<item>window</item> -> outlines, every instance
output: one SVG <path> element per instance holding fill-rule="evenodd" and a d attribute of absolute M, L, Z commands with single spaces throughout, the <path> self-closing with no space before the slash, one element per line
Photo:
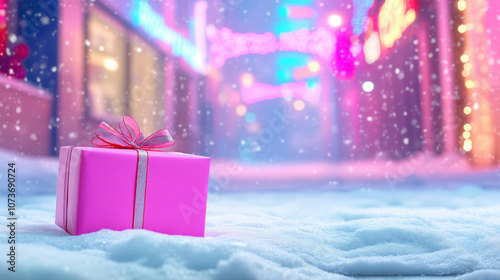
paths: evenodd
<path fill-rule="evenodd" d="M 165 101 L 164 97 L 165 81 L 164 61 L 162 54 L 137 35 L 123 27 L 118 23 L 96 10 L 91 10 L 87 23 L 88 29 L 88 38 L 86 43 L 88 54 L 88 66 L 87 70 L 90 113 L 93 118 L 114 121 L 128 114 L 137 120 L 146 136 L 164 127 L 165 109 Z"/>
<path fill-rule="evenodd" d="M 129 112 L 132 117 L 137 120 L 145 134 L 150 134 L 157 130 L 164 128 L 165 107 L 164 90 L 165 72 L 163 69 L 163 60 L 158 52 L 137 36 L 133 36 L 130 42 L 131 44 L 130 90 L 129 107 Z"/>
<path fill-rule="evenodd" d="M 85 42 L 88 53 L 88 86 L 90 106 L 90 110 L 93 117 L 101 119 L 110 119 L 119 118 L 127 113 L 126 102 L 124 95 L 127 87 L 126 82 L 126 68 L 127 59 L 126 55 L 127 43 L 125 30 L 104 17 L 101 13 L 93 12 L 89 14 L 88 25 L 88 38 Z"/>

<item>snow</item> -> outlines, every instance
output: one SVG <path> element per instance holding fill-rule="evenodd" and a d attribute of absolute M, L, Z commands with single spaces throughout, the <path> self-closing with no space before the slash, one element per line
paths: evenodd
<path fill-rule="evenodd" d="M 368 184 L 365 188 L 339 191 L 315 191 L 313 187 L 306 191 L 229 192 L 210 192 L 209 197 L 205 238 L 170 236 L 142 230 L 130 230 L 119 232 L 107 230 L 80 236 L 70 236 L 54 224 L 55 202 L 55 188 L 57 164 L 53 159 L 37 159 L 17 156 L 16 163 L 19 171 L 17 251 L 17 273 L 8 272 L 5 261 L 0 262 L 0 279 L 233 279 L 392 279 L 394 275 L 398 279 L 448 279 L 467 280 L 500 279 L 500 189 L 464 185 L 453 188 L 424 188 L 409 186 L 389 189 L 371 188 Z M 7 252 L 6 212 L 1 209 L 0 254 Z M 1 162 L 8 162 L 14 155 L 3 152 L 0 156 Z M 5 189 L 1 188 L 0 201 L 5 201 Z"/>

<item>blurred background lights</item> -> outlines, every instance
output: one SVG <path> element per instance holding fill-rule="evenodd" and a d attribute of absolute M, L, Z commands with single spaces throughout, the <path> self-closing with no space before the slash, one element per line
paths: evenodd
<path fill-rule="evenodd" d="M 460 11 L 464 11 L 465 10 L 467 5 L 465 0 L 459 0 L 457 3 L 457 7 Z"/>
<path fill-rule="evenodd" d="M 414 9 L 410 9 L 406 12 L 405 17 L 407 27 L 408 26 L 415 21 L 416 17 L 416 13 Z"/>
<path fill-rule="evenodd" d="M 472 140 L 471 142 L 469 138 L 468 141 L 467 139 L 463 146 L 463 149 L 468 152 L 472 150 Z"/>
<path fill-rule="evenodd" d="M 469 115 L 472 111 L 471 107 L 467 106 L 466 106 L 463 111 L 465 111 L 463 112 L 467 115 Z"/>
<path fill-rule="evenodd" d="M 300 111 L 304 110 L 305 106 L 305 105 L 304 101 L 300 100 L 296 100 L 293 104 L 294 109 L 298 111 Z"/>
<path fill-rule="evenodd" d="M 117 70 L 118 66 L 118 62 L 116 60 L 112 59 L 106 58 L 103 63 L 104 67 L 109 70 L 112 71 L 113 71 Z"/>
<path fill-rule="evenodd" d="M 468 123 L 464 125 L 464 130 L 466 131 L 470 131 L 472 128 L 471 124 Z"/>
<path fill-rule="evenodd" d="M 311 61 L 308 65 L 308 67 L 309 71 L 310 71 L 314 73 L 318 72 L 320 69 L 320 64 L 316 61 Z"/>
<path fill-rule="evenodd" d="M 249 73 L 244 73 L 241 78 L 241 82 L 244 87 L 248 87 L 252 86 L 254 81 L 254 77 L 253 75 Z"/>
<path fill-rule="evenodd" d="M 365 92 L 369 92 L 373 91 L 374 87 L 374 85 L 371 81 L 367 81 L 362 84 L 362 88 Z"/>
<path fill-rule="evenodd" d="M 236 107 L 236 114 L 239 116 L 243 116 L 247 113 L 247 109 L 245 105 L 241 104 Z"/>
<path fill-rule="evenodd" d="M 245 117 L 245 121 L 248 123 L 252 123 L 255 122 L 256 118 L 256 117 L 255 113 L 251 112 L 247 112 L 249 113 L 246 113 Z"/>
<path fill-rule="evenodd" d="M 342 22 L 342 18 L 337 14 L 333 14 L 328 17 L 328 24 L 332 27 L 337 27 L 341 26 Z"/>
<path fill-rule="evenodd" d="M 464 63 L 468 62 L 469 60 L 469 56 L 467 54 L 463 54 L 461 57 L 461 61 Z"/>

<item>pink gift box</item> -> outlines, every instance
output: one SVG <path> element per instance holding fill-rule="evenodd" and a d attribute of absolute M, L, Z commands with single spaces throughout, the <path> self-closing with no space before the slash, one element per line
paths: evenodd
<path fill-rule="evenodd" d="M 139 151 L 132 149 L 123 149 L 84 147 L 66 147 L 60 149 L 56 207 L 56 224 L 69 233 L 75 235 L 93 232 L 103 229 L 120 230 L 135 228 L 141 228 L 157 232 L 175 235 L 204 236 L 210 158 L 174 152 L 147 151 L 145 176 L 140 176 Z M 145 179 L 145 194 L 140 195 L 137 186 L 139 181 Z M 143 214 L 138 216 L 139 207 Z M 139 224 L 135 221 L 140 221 L 140 227 L 133 226 Z"/>

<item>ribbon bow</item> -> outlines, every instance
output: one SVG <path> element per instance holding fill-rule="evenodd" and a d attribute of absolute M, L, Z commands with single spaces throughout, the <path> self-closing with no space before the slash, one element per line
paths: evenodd
<path fill-rule="evenodd" d="M 100 147 L 113 148 L 138 149 L 154 151 L 166 151 L 166 148 L 174 145 L 174 141 L 167 129 L 163 129 L 155 132 L 151 135 L 145 138 L 136 121 L 131 116 L 125 116 L 118 124 L 119 130 L 105 122 L 102 122 L 97 128 L 94 136 L 91 140 L 92 145 Z"/>

